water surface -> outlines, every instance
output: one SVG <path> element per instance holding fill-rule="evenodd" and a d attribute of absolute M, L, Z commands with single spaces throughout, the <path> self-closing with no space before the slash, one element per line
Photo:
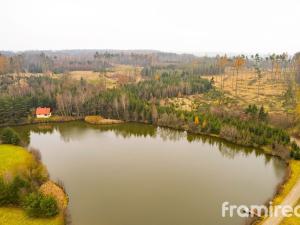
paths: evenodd
<path fill-rule="evenodd" d="M 42 159 L 49 171 L 53 180 L 61 179 L 65 185 L 70 198 L 70 211 L 74 225 L 221 225 L 243 224 L 244 220 L 240 218 L 221 218 L 221 205 L 225 200 L 235 204 L 262 204 L 272 197 L 277 185 L 283 178 L 285 171 L 285 165 L 281 160 L 260 154 L 252 149 L 241 148 L 212 138 L 188 135 L 184 132 L 158 128 L 149 125 L 129 124 L 106 126 L 98 126 L 88 125 L 82 122 L 74 122 L 62 124 L 49 124 L 24 126 L 17 129 L 32 147 L 38 148 L 42 154 Z"/>

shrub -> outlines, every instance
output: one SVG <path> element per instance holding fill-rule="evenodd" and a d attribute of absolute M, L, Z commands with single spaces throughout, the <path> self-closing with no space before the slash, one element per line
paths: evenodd
<path fill-rule="evenodd" d="M 294 142 L 292 142 L 291 147 L 292 147 L 291 156 L 292 157 L 297 160 L 300 160 L 300 149 L 298 145 Z"/>
<path fill-rule="evenodd" d="M 8 127 L 3 129 L 0 135 L 0 138 L 3 144 L 10 144 L 19 145 L 21 141 L 20 137 L 19 137 L 18 133 L 17 133 L 11 128 Z"/>
<path fill-rule="evenodd" d="M 262 121 L 266 121 L 268 117 L 268 113 L 264 111 L 266 110 L 264 108 L 262 105 L 261 107 L 258 114 L 258 119 Z"/>
<path fill-rule="evenodd" d="M 246 146 L 252 146 L 253 144 L 252 140 L 252 136 L 250 132 L 246 130 L 241 130 L 239 134 L 239 136 L 237 142 L 238 144 Z"/>
<path fill-rule="evenodd" d="M 231 142 L 236 143 L 237 143 L 238 138 L 239 136 L 239 132 L 235 127 L 231 126 L 228 126 L 226 125 L 222 127 L 220 131 L 220 137 L 221 137 Z"/>
<path fill-rule="evenodd" d="M 49 196 L 45 196 L 39 193 L 32 193 L 26 197 L 23 204 L 24 209 L 28 216 L 33 217 L 39 217 L 41 218 L 52 217 L 58 214 L 59 210 L 58 211 L 58 206 L 56 201 L 53 197 Z"/>
<path fill-rule="evenodd" d="M 35 148 L 30 148 L 29 151 L 34 157 L 37 162 L 41 162 L 42 158 L 40 150 Z"/>
<path fill-rule="evenodd" d="M 23 174 L 28 180 L 30 184 L 32 189 L 34 189 L 38 188 L 41 184 L 45 182 L 49 179 L 49 175 L 47 170 L 43 164 L 39 163 L 34 163 L 26 169 Z"/>
<path fill-rule="evenodd" d="M 85 121 L 92 124 L 97 124 L 101 122 L 104 118 L 100 116 L 98 116 L 94 115 L 96 116 L 87 116 L 85 117 Z"/>
<path fill-rule="evenodd" d="M 6 198 L 7 198 L 6 195 L 6 186 L 2 178 L 0 180 L 0 206 L 1 206 L 5 205 L 7 201 Z"/>
<path fill-rule="evenodd" d="M 253 117 L 255 117 L 257 115 L 258 111 L 258 109 L 256 105 L 254 104 L 252 105 L 251 103 L 249 106 L 248 104 L 248 109 L 247 107 L 245 111 L 248 115 L 249 114 Z"/>
<path fill-rule="evenodd" d="M 16 205 L 20 203 L 21 202 L 22 194 L 22 190 L 25 190 L 26 187 L 28 187 L 28 182 L 24 180 L 17 176 L 18 177 L 15 177 L 11 183 L 7 183 L 2 179 L 4 178 L 0 178 L 0 206 L 7 205 Z"/>

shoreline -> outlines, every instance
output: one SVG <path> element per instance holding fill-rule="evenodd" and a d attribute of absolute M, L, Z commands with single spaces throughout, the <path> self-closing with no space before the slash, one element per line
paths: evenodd
<path fill-rule="evenodd" d="M 247 146 L 235 143 L 228 140 L 218 135 L 208 133 L 198 132 L 192 132 L 191 130 L 187 130 L 182 128 L 177 128 L 170 126 L 165 126 L 154 124 L 147 122 L 126 121 L 122 121 L 122 123 L 102 123 L 104 124 L 98 123 L 99 124 L 87 122 L 84 117 L 59 117 L 60 120 L 54 119 L 37 119 L 24 123 L 8 125 L 0 125 L 0 127 L 9 126 L 22 126 L 39 124 L 56 123 L 65 123 L 70 122 L 81 121 L 87 124 L 94 125 L 102 126 L 109 125 L 115 125 L 127 123 L 133 123 L 153 125 L 155 127 L 161 127 L 175 130 L 184 132 L 184 131 L 191 135 L 196 135 L 209 137 L 218 139 L 220 141 L 224 141 L 230 144 L 233 144 L 245 148 L 250 148 L 258 150 L 263 154 L 273 157 L 279 158 L 281 160 L 287 165 L 284 178 L 276 187 L 270 201 L 268 201 L 263 205 L 269 206 L 269 202 L 273 202 L 276 198 L 282 194 L 285 185 L 289 183 L 291 179 L 292 170 L 291 165 L 292 160 L 290 158 L 286 158 L 279 154 L 276 154 L 268 145 L 255 147 L 253 146 Z M 246 221 L 245 224 L 257 224 L 262 225 L 267 218 L 253 218 Z"/>
<path fill-rule="evenodd" d="M 300 162 L 295 160 L 291 160 L 289 163 L 288 172 L 288 176 L 281 186 L 278 187 L 279 191 L 272 199 L 273 206 L 288 206 L 292 208 L 299 204 L 298 200 L 300 197 Z M 254 224 L 263 225 L 278 225 L 282 223 L 284 224 L 288 224 L 284 221 L 291 218 L 289 217 L 285 217 L 281 214 L 278 215 L 280 216 L 270 216 L 272 217 L 267 216 L 259 218 L 257 218 L 253 220 Z M 299 221 L 298 219 L 300 219 L 296 217 L 297 220 L 297 225 Z M 295 222 L 294 222 L 290 224 L 296 224 Z"/>
<path fill-rule="evenodd" d="M 279 158 L 285 162 L 289 162 L 291 158 L 285 158 L 280 155 L 273 152 L 269 145 L 259 146 L 248 146 L 240 144 L 227 140 L 227 139 L 215 134 L 200 132 L 192 132 L 191 130 L 187 130 L 183 128 L 178 128 L 170 126 L 160 125 L 154 124 L 144 121 L 145 122 L 139 121 L 125 121 L 110 119 L 104 119 L 108 121 L 112 121 L 111 123 L 91 123 L 87 121 L 85 121 L 85 117 L 72 117 L 70 116 L 66 117 L 62 116 L 58 116 L 54 118 L 56 119 L 51 119 L 51 117 L 46 119 L 34 119 L 34 120 L 22 123 L 14 124 L 4 124 L 6 125 L 0 124 L 0 128 L 7 127 L 11 127 L 22 126 L 39 124 L 58 123 L 63 123 L 79 121 L 92 125 L 97 125 L 102 126 L 123 124 L 130 123 L 134 123 L 151 125 L 155 127 L 161 127 L 175 130 L 184 132 L 184 131 L 191 135 L 198 135 L 215 138 L 228 143 L 236 145 L 240 147 L 248 148 L 252 148 L 260 151 L 264 154 L 275 157 Z"/>
<path fill-rule="evenodd" d="M 76 121 L 84 121 L 84 117 L 68 117 L 58 116 L 56 117 L 52 117 L 52 120 L 50 116 L 50 118 L 40 119 L 36 118 L 30 121 L 23 122 L 14 124 L 0 124 L 0 128 L 7 127 L 11 127 L 22 126 L 38 124 L 53 123 L 62 123 Z"/>

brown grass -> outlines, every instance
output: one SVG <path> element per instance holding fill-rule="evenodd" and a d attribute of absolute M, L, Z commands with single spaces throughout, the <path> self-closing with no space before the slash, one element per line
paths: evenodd
<path fill-rule="evenodd" d="M 80 119 L 79 117 L 67 116 L 61 116 L 56 115 L 52 116 L 48 118 L 33 118 L 32 124 L 33 123 L 39 123 L 56 122 L 63 122 L 74 121 Z"/>
<path fill-rule="evenodd" d="M 117 124 L 122 123 L 124 122 L 120 120 L 108 119 L 102 118 L 104 117 L 93 115 L 95 116 L 86 116 L 85 118 L 85 122 L 92 124 L 102 125 Z"/>
<path fill-rule="evenodd" d="M 55 198 L 57 202 L 60 209 L 63 210 L 67 208 L 68 203 L 68 199 L 64 191 L 57 185 L 53 182 L 51 181 L 47 181 L 47 182 L 43 184 L 40 188 L 40 192 L 45 195 L 47 196 L 51 196 Z"/>
<path fill-rule="evenodd" d="M 224 86 L 221 90 L 221 76 L 217 75 L 215 76 L 203 76 L 203 78 L 210 80 L 214 77 L 215 89 L 224 95 L 220 98 L 214 96 L 213 91 L 207 93 L 173 98 L 167 98 L 160 101 L 160 105 L 171 105 L 177 109 L 189 111 L 197 110 L 200 107 L 222 106 L 223 107 L 234 110 L 238 107 L 239 109 L 243 110 L 250 104 L 255 104 L 259 106 L 263 105 L 270 115 L 282 116 L 287 116 L 287 112 L 291 112 L 291 109 L 284 105 L 284 99 L 283 95 L 287 89 L 287 82 L 283 79 L 275 80 L 271 78 L 271 73 L 265 73 L 260 80 L 259 97 L 257 92 L 258 84 L 256 75 L 253 71 L 247 70 L 239 72 L 237 95 L 236 92 L 236 75 L 233 76 L 231 71 L 226 71 L 224 78 Z M 289 122 L 292 118 L 288 118 Z"/>
<path fill-rule="evenodd" d="M 282 112 L 285 110 L 283 106 L 284 99 L 282 97 L 287 88 L 287 82 L 282 79 L 276 79 L 272 78 L 270 73 L 265 73 L 260 80 L 259 97 L 258 94 L 258 82 L 256 74 L 252 71 L 248 70 L 244 70 L 239 73 L 237 85 L 237 95 L 236 92 L 236 75 L 233 76 L 231 71 L 226 71 L 224 78 L 224 86 L 223 90 L 226 96 L 235 100 L 236 100 L 238 105 L 246 107 L 248 104 L 252 104 L 263 105 L 270 112 Z M 214 76 L 215 85 L 217 89 L 221 90 L 221 76 Z M 210 80 L 213 76 L 205 76 L 203 77 Z"/>
<path fill-rule="evenodd" d="M 117 84 L 116 81 L 110 78 L 109 78 L 102 73 L 98 72 L 88 71 L 73 71 L 68 73 L 68 75 L 73 79 L 80 80 L 81 78 L 91 83 L 105 83 L 106 87 L 108 88 L 112 88 L 116 87 Z"/>
<path fill-rule="evenodd" d="M 105 72 L 82 71 L 74 71 L 67 73 L 74 79 L 79 80 L 82 78 L 91 83 L 105 83 L 106 87 L 109 88 L 113 88 L 120 84 L 131 82 L 138 82 L 142 79 L 141 77 L 141 73 L 142 67 L 136 67 L 128 65 L 115 65 L 115 66 L 109 69 Z"/>

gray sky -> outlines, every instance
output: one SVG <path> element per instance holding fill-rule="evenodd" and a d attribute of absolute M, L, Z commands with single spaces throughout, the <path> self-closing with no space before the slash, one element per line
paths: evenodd
<path fill-rule="evenodd" d="M 264 53 L 275 52 L 286 52 L 293 53 L 300 50 L 300 0 L 147 0 L 25 0 L 1 0 L 0 7 L 0 50 L 72 49 L 152 49 L 177 52 L 258 52 Z"/>

